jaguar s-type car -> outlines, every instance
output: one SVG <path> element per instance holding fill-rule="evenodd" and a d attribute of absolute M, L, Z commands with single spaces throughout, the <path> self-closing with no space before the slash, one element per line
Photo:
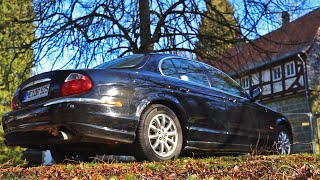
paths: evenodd
<path fill-rule="evenodd" d="M 250 152 L 261 147 L 273 147 L 279 154 L 290 154 L 292 142 L 292 132 L 290 123 L 284 116 L 258 103 L 257 100 L 261 94 L 261 88 L 254 88 L 250 94 L 246 93 L 237 82 L 218 69 L 198 61 L 167 54 L 137 54 L 106 62 L 94 68 L 82 70 L 61 70 L 48 72 L 31 77 L 20 85 L 14 94 L 12 101 L 12 111 L 4 115 L 2 120 L 5 139 L 5 143 L 9 146 L 20 146 L 29 148 L 50 149 L 54 159 L 58 162 L 62 161 L 64 157 L 76 156 L 83 160 L 98 153 L 113 154 L 132 154 L 139 160 L 159 161 L 178 157 L 180 153 L 188 150 L 222 152 Z"/>

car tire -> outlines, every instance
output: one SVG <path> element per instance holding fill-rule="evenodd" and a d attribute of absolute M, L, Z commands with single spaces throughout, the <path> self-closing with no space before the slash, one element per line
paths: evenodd
<path fill-rule="evenodd" d="M 275 149 L 278 154 L 282 155 L 291 154 L 292 148 L 292 141 L 291 134 L 289 130 L 283 126 L 279 126 L 277 129 L 275 138 Z"/>
<path fill-rule="evenodd" d="M 135 154 L 135 158 L 139 161 L 147 160 L 152 161 L 158 161 L 172 159 L 178 157 L 180 153 L 182 148 L 183 138 L 182 129 L 179 121 L 176 115 L 172 110 L 165 106 L 160 104 L 153 104 L 146 108 L 146 110 L 142 113 L 138 127 L 137 131 L 137 135 L 135 143 L 136 149 Z"/>
<path fill-rule="evenodd" d="M 51 150 L 51 154 L 53 159 L 55 163 L 73 162 L 91 162 L 93 159 L 94 155 L 93 153 L 85 152 L 69 152 L 57 150 Z"/>

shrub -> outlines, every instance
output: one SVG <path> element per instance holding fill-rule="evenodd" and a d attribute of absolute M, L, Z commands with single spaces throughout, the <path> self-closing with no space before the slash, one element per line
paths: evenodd
<path fill-rule="evenodd" d="M 17 146 L 18 147 L 9 147 L 4 144 L 3 128 L 0 124 L 0 167 L 7 166 L 13 166 L 22 165 L 26 164 L 26 160 L 22 159 L 23 151 L 24 153 L 25 149 Z"/>

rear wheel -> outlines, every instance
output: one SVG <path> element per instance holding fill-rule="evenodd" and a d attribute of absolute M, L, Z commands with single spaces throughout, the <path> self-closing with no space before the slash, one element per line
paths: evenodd
<path fill-rule="evenodd" d="M 181 126 L 179 121 L 177 117 L 173 111 L 167 107 L 159 104 L 155 104 L 148 107 L 141 117 L 137 133 L 136 145 L 137 149 L 135 153 L 136 159 L 141 161 L 144 160 L 156 161 L 165 160 L 176 158 L 179 156 L 182 146 L 183 138 Z"/>
<path fill-rule="evenodd" d="M 276 138 L 275 147 L 277 152 L 281 155 L 290 154 L 292 149 L 292 141 L 291 136 L 289 130 L 288 130 L 283 126 L 279 126 L 278 130 L 277 128 Z"/>

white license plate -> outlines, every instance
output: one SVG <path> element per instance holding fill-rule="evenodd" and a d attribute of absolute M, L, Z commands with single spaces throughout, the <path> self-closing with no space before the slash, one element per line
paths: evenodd
<path fill-rule="evenodd" d="M 27 102 L 30 101 L 44 97 L 48 96 L 50 84 L 49 84 L 33 89 L 29 90 L 24 93 L 23 102 Z"/>

